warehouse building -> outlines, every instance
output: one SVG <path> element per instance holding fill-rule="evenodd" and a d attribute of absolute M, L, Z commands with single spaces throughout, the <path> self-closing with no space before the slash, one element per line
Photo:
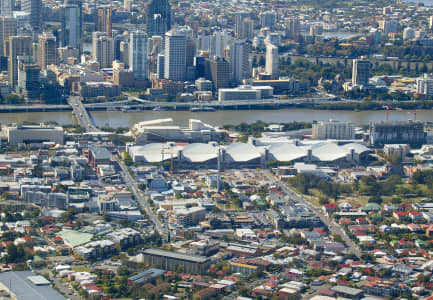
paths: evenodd
<path fill-rule="evenodd" d="M 210 259 L 206 257 L 200 256 L 191 255 L 164 250 L 152 248 L 143 251 L 144 263 L 150 266 L 152 266 L 167 270 L 176 271 L 182 270 L 182 272 L 194 274 L 201 274 L 205 272 L 209 268 L 210 264 Z"/>
<path fill-rule="evenodd" d="M 53 142 L 57 144 L 64 144 L 64 137 L 63 128 L 59 126 L 53 126 L 44 124 L 36 125 L 20 125 L 15 124 L 7 127 L 7 135 L 9 144 L 30 143 L 34 143 Z"/>
<path fill-rule="evenodd" d="M 15 272 L 4 272 L 0 273 L 0 288 L 5 291 L 8 292 L 10 297 L 5 297 L 4 299 L 36 300 L 44 300 L 48 299 L 53 300 L 65 300 L 67 299 L 63 296 L 53 288 L 48 280 L 41 276 L 37 276 L 31 271 L 17 271 Z"/>

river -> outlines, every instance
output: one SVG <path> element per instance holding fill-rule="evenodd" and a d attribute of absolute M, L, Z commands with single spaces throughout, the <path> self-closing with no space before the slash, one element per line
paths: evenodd
<path fill-rule="evenodd" d="M 352 122 L 356 124 L 367 124 L 370 122 L 384 120 L 385 116 L 385 111 L 360 111 L 362 112 L 348 111 L 315 110 L 307 109 L 282 109 L 280 110 L 233 110 L 210 112 L 168 111 L 159 112 L 147 111 L 125 113 L 118 111 L 92 111 L 91 115 L 95 121 L 97 126 L 124 127 L 129 127 L 137 122 L 162 118 L 173 118 L 175 123 L 183 126 L 187 124 L 189 118 L 199 119 L 215 126 L 221 126 L 225 124 L 238 124 L 244 122 L 250 123 L 260 120 L 267 122 L 282 122 L 301 121 L 310 122 L 314 120 L 319 121 L 325 121 L 331 119 Z M 55 121 L 61 124 L 70 124 L 74 121 L 70 112 L 33 112 L 31 113 L 0 113 L 0 123 L 5 124 L 27 121 L 36 122 Z M 390 111 L 389 120 L 400 121 L 413 119 L 413 114 L 405 111 Z M 417 111 L 417 120 L 433 122 L 433 110 Z"/>
<path fill-rule="evenodd" d="M 413 3 L 417 4 L 418 3 L 422 3 L 426 6 L 433 6 L 433 0 L 403 0 L 404 3 Z"/>

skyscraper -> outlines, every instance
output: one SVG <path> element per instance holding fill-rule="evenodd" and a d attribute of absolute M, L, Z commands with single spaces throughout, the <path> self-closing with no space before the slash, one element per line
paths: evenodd
<path fill-rule="evenodd" d="M 223 57 L 214 57 L 206 60 L 205 67 L 205 75 L 206 79 L 211 80 L 213 83 L 214 90 L 217 91 L 221 88 L 225 88 L 230 87 L 231 78 L 230 73 L 230 64 Z"/>
<path fill-rule="evenodd" d="M 37 53 L 37 63 L 41 69 L 45 69 L 48 65 L 57 63 L 57 54 L 56 39 L 53 34 L 44 32 L 45 33 L 40 34 L 38 38 Z"/>
<path fill-rule="evenodd" d="M 166 33 L 165 40 L 165 46 L 164 69 L 164 78 L 171 80 L 178 81 L 184 81 L 186 72 L 186 51 L 187 37 L 184 31 L 177 29 L 173 29 Z"/>
<path fill-rule="evenodd" d="M 163 79 L 164 77 L 165 59 L 165 57 L 163 53 L 160 53 L 157 57 L 157 71 L 156 69 L 157 76 L 159 79 Z"/>
<path fill-rule="evenodd" d="M 67 46 L 79 49 L 80 53 L 82 49 L 82 33 L 83 27 L 82 0 L 66 0 L 64 5 L 62 8 L 62 21 L 61 44 L 63 47 Z"/>
<path fill-rule="evenodd" d="M 278 79 L 279 77 L 279 58 L 278 47 L 272 44 L 268 43 L 266 47 L 266 62 L 265 69 L 267 74 L 271 75 L 272 80 L 273 79 Z"/>
<path fill-rule="evenodd" d="M 168 0 L 151 0 L 147 8 L 147 14 L 146 18 L 147 26 L 147 32 L 149 36 L 159 35 L 163 37 L 165 33 L 171 29 L 171 7 Z"/>
<path fill-rule="evenodd" d="M 17 33 L 17 22 L 15 18 L 9 17 L 0 17 L 0 55 L 8 56 L 9 50 L 10 49 L 5 49 L 7 44 L 8 44 L 9 36 L 15 36 Z"/>
<path fill-rule="evenodd" d="M 161 36 L 151 36 L 153 37 L 149 37 L 147 48 L 148 55 L 156 56 L 160 53 L 161 53 L 163 45 L 163 40 Z"/>
<path fill-rule="evenodd" d="M 34 64 L 32 58 L 28 56 L 18 56 L 18 73 L 17 92 L 23 95 L 25 99 L 40 99 L 40 68 L 38 65 Z"/>
<path fill-rule="evenodd" d="M 276 21 L 276 16 L 275 12 L 263 12 L 259 14 L 260 20 L 260 26 L 263 28 L 268 27 L 271 31 L 274 30 L 274 29 Z"/>
<path fill-rule="evenodd" d="M 379 29 L 385 34 L 393 33 L 397 33 L 399 30 L 399 24 L 396 20 L 392 20 L 388 19 L 386 20 L 380 20 L 379 23 Z"/>
<path fill-rule="evenodd" d="M 147 34 L 143 31 L 137 30 L 130 33 L 130 45 L 129 49 L 130 53 L 129 58 L 129 66 L 133 73 L 135 78 L 146 79 L 148 78 L 147 73 Z"/>
<path fill-rule="evenodd" d="M 160 79 L 164 78 L 165 59 L 164 54 L 165 53 L 160 53 L 157 58 L 156 61 L 156 73 L 158 78 Z"/>
<path fill-rule="evenodd" d="M 18 75 L 18 71 L 17 67 L 18 63 L 18 56 L 32 56 L 33 52 L 32 45 L 32 36 L 9 36 L 9 51 L 8 64 L 9 80 L 9 84 L 13 90 L 17 85 Z"/>
<path fill-rule="evenodd" d="M 108 36 L 106 32 L 93 32 L 92 43 L 92 48 L 93 60 L 99 63 L 101 69 L 106 68 L 111 68 L 114 55 L 113 41 L 112 38 Z"/>
<path fill-rule="evenodd" d="M 219 57 L 223 57 L 224 55 L 224 51 L 232 39 L 231 33 L 225 30 L 224 30 L 222 31 L 215 31 L 212 36 L 210 45 L 209 54 L 211 57 L 215 56 Z"/>
<path fill-rule="evenodd" d="M 41 23 L 41 17 L 42 1 L 40 0 L 22 0 L 21 2 L 21 6 L 22 10 L 29 13 L 30 15 L 30 24 L 36 32 L 37 31 L 38 31 L 40 27 Z"/>
<path fill-rule="evenodd" d="M 352 86 L 355 86 L 368 85 L 369 81 L 370 73 L 370 63 L 368 60 L 358 59 L 354 59 L 353 61 L 352 76 Z"/>
<path fill-rule="evenodd" d="M 288 18 L 286 26 L 286 36 L 292 39 L 298 39 L 298 38 L 300 34 L 300 25 L 299 18 L 295 17 L 292 17 Z"/>
<path fill-rule="evenodd" d="M 241 37 L 243 29 L 242 30 L 244 20 L 245 18 L 249 18 L 250 17 L 250 13 L 248 12 L 238 12 L 236 13 L 235 14 L 235 34 L 237 38 Z"/>
<path fill-rule="evenodd" d="M 230 64 L 232 77 L 235 82 L 239 82 L 245 79 L 249 78 L 250 74 L 249 59 L 249 47 L 245 40 L 235 40 L 230 47 Z"/>
<path fill-rule="evenodd" d="M 12 17 L 12 14 L 14 6 L 14 0 L 1 0 L 0 3 L 0 15 L 4 17 Z"/>
<path fill-rule="evenodd" d="M 112 11 L 111 7 L 106 6 L 104 7 L 98 7 L 97 12 L 96 31 L 101 32 L 105 32 L 110 38 L 112 35 Z"/>

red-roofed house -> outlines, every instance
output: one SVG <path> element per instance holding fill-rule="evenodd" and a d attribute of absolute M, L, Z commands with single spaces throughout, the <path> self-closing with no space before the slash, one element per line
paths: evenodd
<path fill-rule="evenodd" d="M 423 219 L 423 214 L 421 212 L 417 211 L 411 211 L 410 213 L 409 211 L 409 216 L 412 220 L 416 221 L 414 220 L 419 220 Z"/>
<path fill-rule="evenodd" d="M 408 220 L 409 216 L 410 215 L 406 212 L 404 211 L 394 211 L 393 214 L 393 218 L 394 218 L 399 221 Z"/>

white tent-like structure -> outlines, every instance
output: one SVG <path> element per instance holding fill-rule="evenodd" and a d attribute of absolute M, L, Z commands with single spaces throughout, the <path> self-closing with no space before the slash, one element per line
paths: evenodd
<path fill-rule="evenodd" d="M 255 164 L 268 161 L 277 161 L 334 162 L 339 160 L 354 161 L 359 161 L 361 155 L 370 151 L 368 147 L 358 143 L 351 143 L 343 145 L 339 145 L 332 141 L 325 141 L 317 143 L 296 143 L 291 141 L 284 143 L 277 143 L 266 146 L 258 146 L 248 143 L 236 143 L 224 146 L 213 143 L 195 143 L 187 144 L 183 143 L 179 144 L 171 143 L 153 143 L 142 146 L 129 146 L 128 149 L 130 155 L 135 162 L 140 161 L 152 163 L 160 162 L 174 158 L 181 162 L 192 163 L 203 163 L 218 160 L 218 151 L 221 151 L 220 163 L 233 164 Z"/>
<path fill-rule="evenodd" d="M 168 144 L 156 143 L 153 143 L 142 146 L 134 146 L 129 148 L 129 153 L 135 162 L 142 161 L 142 162 L 153 163 L 161 162 L 173 158 L 177 158 L 179 151 L 180 147 L 172 147 Z"/>
<path fill-rule="evenodd" d="M 182 160 L 188 161 L 194 163 L 201 163 L 209 161 L 213 159 L 217 159 L 218 157 L 218 147 L 212 144 L 198 143 L 194 143 L 188 145 L 183 148 L 182 153 Z"/>
<path fill-rule="evenodd" d="M 246 162 L 261 158 L 261 153 L 259 149 L 251 144 L 243 143 L 236 143 L 229 145 L 225 150 L 224 161 L 239 162 Z"/>
<path fill-rule="evenodd" d="M 293 143 L 283 143 L 279 144 L 275 144 L 270 146 L 269 149 L 270 160 L 285 161 L 291 161 L 295 160 L 300 159 L 307 156 L 308 154 L 308 149 L 310 148 L 303 146 L 297 146 Z"/>

